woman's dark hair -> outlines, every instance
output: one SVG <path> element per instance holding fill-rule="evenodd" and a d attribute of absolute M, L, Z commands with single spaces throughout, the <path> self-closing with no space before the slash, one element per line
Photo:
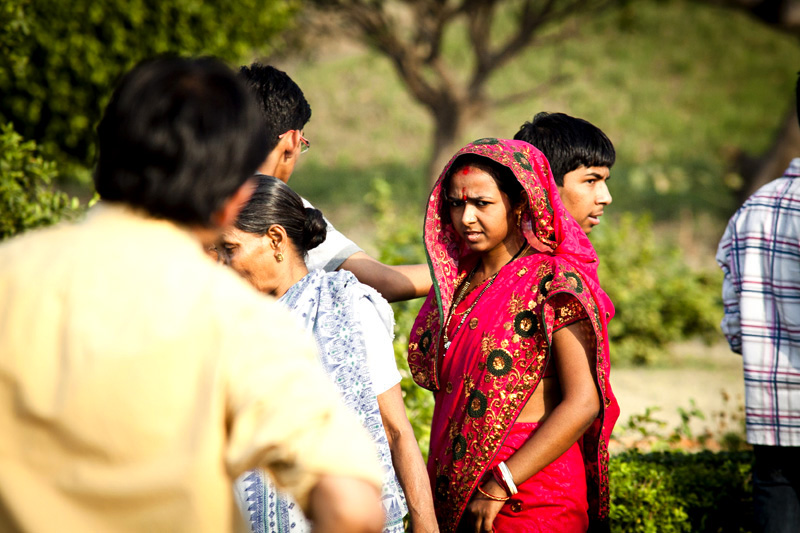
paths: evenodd
<path fill-rule="evenodd" d="M 141 63 L 124 76 L 114 93 L 98 126 L 99 159 L 94 175 L 95 186 L 101 198 L 142 208 L 154 216 L 192 225 L 209 226 L 212 216 L 255 171 L 267 156 L 267 139 L 258 108 L 246 85 L 224 64 L 212 58 L 191 59 L 172 57 L 163 57 Z"/>
<path fill-rule="evenodd" d="M 443 191 L 446 193 L 448 187 L 452 176 L 465 167 L 474 167 L 487 173 L 495 180 L 500 191 L 507 195 L 512 206 L 518 205 L 522 197 L 523 187 L 509 168 L 486 157 L 475 154 L 464 154 L 456 159 L 451 166 L 445 178 L 442 183 Z"/>
<path fill-rule="evenodd" d="M 280 225 L 285 229 L 291 242 L 305 260 L 308 251 L 320 245 L 326 239 L 327 224 L 320 210 L 305 207 L 301 198 L 283 182 L 271 176 L 259 175 L 257 188 L 237 218 L 235 225 L 241 231 L 258 235 L 265 235 L 271 225 Z"/>

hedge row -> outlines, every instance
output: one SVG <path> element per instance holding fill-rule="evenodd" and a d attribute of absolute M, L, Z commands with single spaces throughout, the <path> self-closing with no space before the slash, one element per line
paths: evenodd
<path fill-rule="evenodd" d="M 640 453 L 636 451 L 627 451 L 612 458 L 610 467 L 611 499 L 611 520 L 612 532 L 752 532 L 752 484 L 751 480 L 752 452 L 704 452 L 696 453 L 666 452 Z"/>

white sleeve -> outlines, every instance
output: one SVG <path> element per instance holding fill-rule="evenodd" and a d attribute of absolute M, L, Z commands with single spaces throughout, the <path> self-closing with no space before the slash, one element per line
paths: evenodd
<path fill-rule="evenodd" d="M 374 390 L 376 396 L 386 391 L 401 381 L 401 376 L 396 365 L 392 341 L 393 333 L 387 330 L 387 325 L 380 316 L 374 304 L 366 295 L 358 299 L 356 311 L 363 327 L 365 340 L 367 361 Z"/>
<path fill-rule="evenodd" d="M 306 260 L 306 264 L 309 271 L 314 270 L 323 270 L 327 272 L 332 272 L 337 270 L 345 260 L 362 249 L 342 234 L 325 218 L 327 226 L 326 238 L 324 242 L 315 248 L 309 250 Z M 304 198 L 301 198 L 306 208 L 311 208 L 315 207 Z"/>

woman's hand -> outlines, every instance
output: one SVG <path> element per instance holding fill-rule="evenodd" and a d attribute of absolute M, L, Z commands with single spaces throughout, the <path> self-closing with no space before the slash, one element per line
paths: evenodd
<path fill-rule="evenodd" d="M 470 521 L 474 523 L 474 529 L 475 533 L 485 533 L 493 531 L 493 521 L 502 508 L 506 501 L 496 501 L 488 498 L 476 489 L 465 511 L 465 518 L 468 524 Z M 508 497 L 503 488 L 492 479 L 480 485 L 481 489 L 491 495 L 502 498 Z"/>

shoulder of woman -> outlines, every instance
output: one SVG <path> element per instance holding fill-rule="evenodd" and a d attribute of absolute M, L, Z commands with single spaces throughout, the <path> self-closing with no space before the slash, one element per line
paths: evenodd
<path fill-rule="evenodd" d="M 394 338 L 394 317 L 393 310 L 388 302 L 373 288 L 358 282 L 353 288 L 354 295 L 359 300 L 369 302 L 371 308 L 381 319 L 390 335 Z"/>
<path fill-rule="evenodd" d="M 360 282 L 352 273 L 346 270 L 339 270 L 337 271 L 324 273 L 328 282 L 329 288 L 339 293 L 342 298 L 348 299 L 351 305 L 357 306 L 363 301 L 369 302 L 386 326 L 389 333 L 393 332 L 394 326 L 394 317 L 392 308 L 386 300 L 373 288 Z"/>

